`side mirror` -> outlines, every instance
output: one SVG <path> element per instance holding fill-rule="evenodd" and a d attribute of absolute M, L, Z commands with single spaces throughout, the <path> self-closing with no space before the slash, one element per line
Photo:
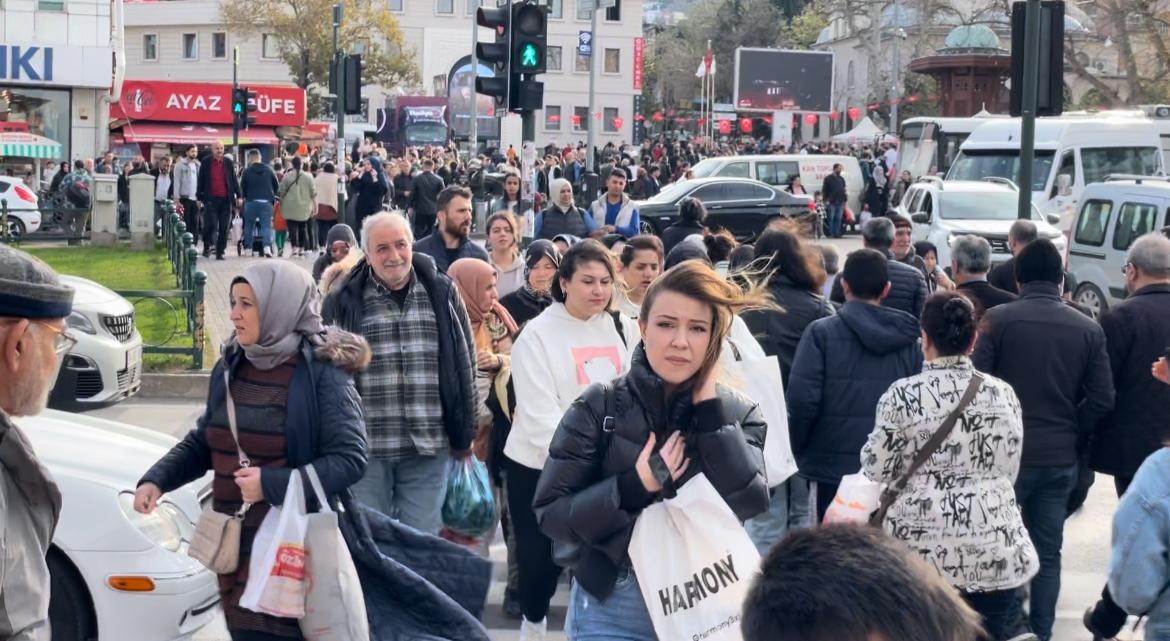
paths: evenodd
<path fill-rule="evenodd" d="M 1052 225 L 1059 225 L 1061 221 L 1061 215 L 1054 213 L 1048 213 L 1045 217 L 1048 223 Z"/>
<path fill-rule="evenodd" d="M 931 217 L 928 213 L 921 212 L 919 213 L 915 213 L 911 215 L 912 222 L 920 224 L 926 224 L 930 223 Z"/>

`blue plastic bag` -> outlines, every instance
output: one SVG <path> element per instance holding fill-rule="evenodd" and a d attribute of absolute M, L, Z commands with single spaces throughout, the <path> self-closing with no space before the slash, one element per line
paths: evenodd
<path fill-rule="evenodd" d="M 461 536 L 476 539 L 488 534 L 496 526 L 497 514 L 489 476 L 486 466 L 472 455 L 460 461 L 451 460 L 446 490 L 441 512 L 442 520 L 447 529 Z"/>

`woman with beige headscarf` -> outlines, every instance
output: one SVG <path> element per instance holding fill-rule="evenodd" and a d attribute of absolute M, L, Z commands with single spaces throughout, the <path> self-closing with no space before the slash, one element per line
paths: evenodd
<path fill-rule="evenodd" d="M 317 290 L 309 274 L 298 265 L 270 261 L 254 264 L 233 280 L 230 291 L 232 334 L 212 372 L 206 409 L 191 432 L 144 475 L 135 493 L 134 508 L 141 513 L 152 513 L 162 495 L 213 471 L 212 507 L 216 512 L 231 514 L 246 509 L 240 540 L 240 558 L 237 571 L 217 576 L 228 629 L 233 639 L 303 639 L 297 619 L 277 618 L 238 607 L 248 581 L 249 555 L 256 532 L 271 506 L 281 506 L 291 473 L 312 463 L 328 496 L 337 497 L 362 477 L 366 466 L 366 441 L 361 402 L 352 377 L 369 363 L 370 349 L 362 337 L 322 325 Z"/>

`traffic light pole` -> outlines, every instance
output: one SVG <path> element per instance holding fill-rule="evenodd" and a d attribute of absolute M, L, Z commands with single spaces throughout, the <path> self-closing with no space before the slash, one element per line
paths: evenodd
<path fill-rule="evenodd" d="M 347 220 L 345 215 L 347 194 L 345 190 L 346 182 L 345 160 L 347 156 L 344 132 L 345 110 L 345 67 L 339 43 L 339 31 L 343 16 L 341 3 L 333 5 L 333 32 L 334 66 L 336 97 L 335 107 L 337 118 L 337 135 L 336 148 L 337 163 L 336 172 L 338 176 L 338 220 L 343 221 Z"/>
<path fill-rule="evenodd" d="M 1017 219 L 1031 219 L 1031 209 L 1035 134 L 1035 121 L 1037 108 L 1039 76 L 1041 0 L 1026 0 L 1025 15 L 1025 39 L 1023 77 L 1021 100 L 1021 133 L 1020 166 L 1018 174 L 1018 200 Z"/>
<path fill-rule="evenodd" d="M 232 153 L 236 168 L 239 170 L 243 167 L 243 163 L 239 153 L 239 118 L 233 112 L 232 137 Z M 239 47 L 237 45 L 233 50 L 233 77 L 232 81 L 233 95 L 238 86 Z"/>

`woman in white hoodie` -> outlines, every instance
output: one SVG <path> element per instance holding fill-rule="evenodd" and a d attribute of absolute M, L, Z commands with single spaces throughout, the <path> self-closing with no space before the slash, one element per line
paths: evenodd
<path fill-rule="evenodd" d="M 532 507 L 537 483 L 548 455 L 550 443 L 563 414 L 589 384 L 610 381 L 628 370 L 632 353 L 641 338 L 635 321 L 610 310 L 616 273 L 611 254 L 596 240 L 586 240 L 574 245 L 563 257 L 551 291 L 556 302 L 525 326 L 512 350 L 512 375 L 516 398 L 515 418 L 504 451 L 505 489 L 514 530 L 519 571 L 519 599 L 524 616 L 520 639 L 525 640 L 544 639 L 549 602 L 555 593 L 561 569 L 554 561 L 551 541 L 540 531 Z"/>

